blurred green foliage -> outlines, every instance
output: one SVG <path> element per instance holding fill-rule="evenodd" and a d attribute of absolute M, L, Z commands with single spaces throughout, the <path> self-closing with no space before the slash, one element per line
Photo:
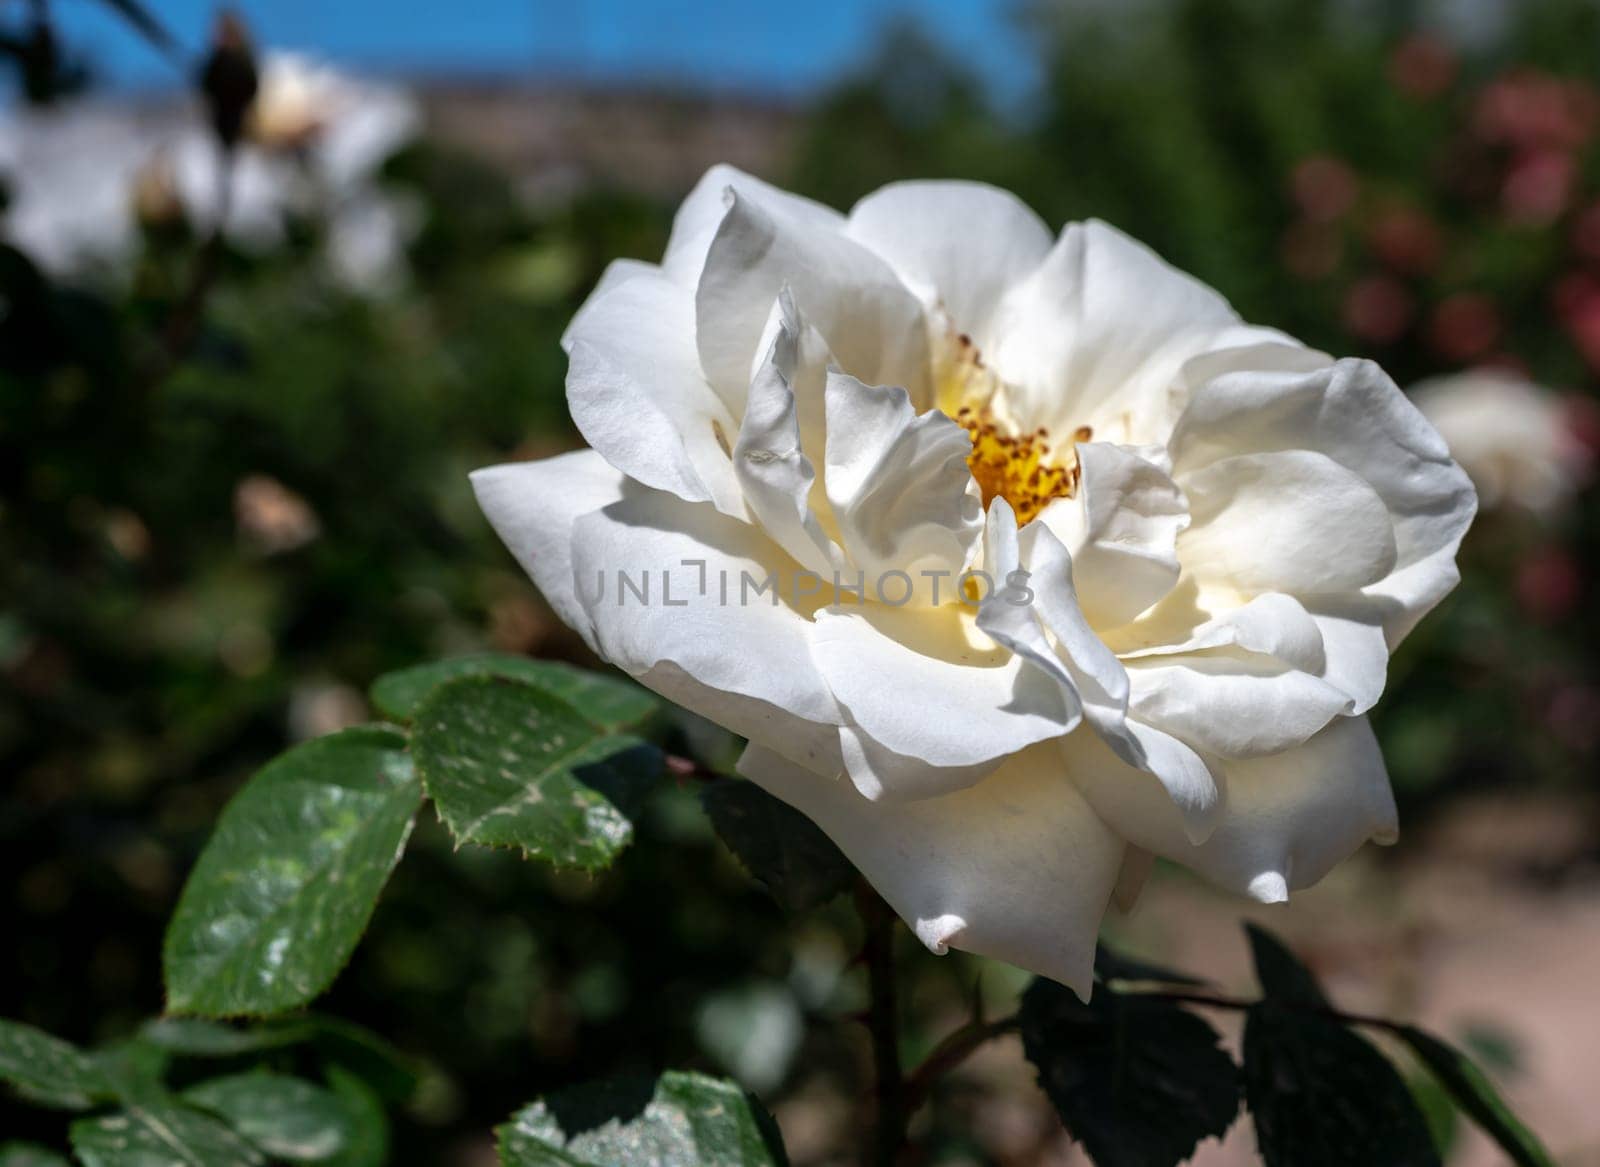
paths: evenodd
<path fill-rule="evenodd" d="M 562 394 L 561 331 L 609 259 L 660 254 L 672 204 L 617 190 L 588 190 L 559 206 L 525 204 L 506 175 L 437 142 L 395 158 L 384 177 L 423 209 L 404 286 L 376 299 L 341 290 L 318 263 L 323 225 L 308 219 L 269 257 L 226 250 L 197 335 L 169 376 L 161 375 L 163 332 L 185 295 L 199 242 L 179 225 L 151 227 L 129 280 L 98 290 L 56 283 L 0 244 L 0 773 L 0 876 L 15 1016 L 81 1043 L 117 1038 L 161 1007 L 160 930 L 223 801 L 289 740 L 366 717 L 364 686 L 382 672 L 442 654 L 489 649 L 585 661 L 582 643 L 557 623 L 479 518 L 464 477 L 472 467 L 575 445 Z M 1419 28 L 1416 6 L 1256 0 L 1147 0 L 1130 6 L 1035 6 L 1025 13 L 1045 83 L 1026 111 L 997 115 L 976 78 L 913 26 L 894 31 L 868 66 L 814 103 L 787 174 L 770 176 L 840 207 L 898 177 L 963 176 L 1013 189 L 1051 222 L 1105 217 L 1225 292 L 1243 314 L 1338 353 L 1375 356 L 1402 381 L 1495 359 L 1593 402 L 1600 356 L 1600 170 L 1592 73 L 1600 26 L 1594 4 L 1549 0 L 1513 6 L 1502 34 L 1469 50 Z M 636 843 L 604 874 L 553 873 L 506 852 L 453 851 L 447 831 L 426 814 L 362 945 L 326 1005 L 430 1060 L 395 1140 L 397 1162 L 455 1162 L 533 1094 L 621 1070 L 720 1065 L 706 1024 L 774 994 L 807 1019 L 860 1007 L 844 968 L 855 943 L 847 911 L 828 907 L 791 930 L 716 844 L 692 789 L 669 789 L 636 823 Z M 1600 724 L 1592 577 L 1600 526 L 1591 504 L 1549 524 L 1485 515 L 1467 544 L 1462 588 L 1398 655 L 1377 724 L 1409 814 L 1458 790 L 1502 781 L 1576 783 L 1592 769 Z M 862 1088 L 862 1052 L 825 1027 L 809 1026 L 782 1062 Z M 972 965 L 938 963 L 914 1008 L 965 999 Z M 6 1136 L 53 1139 L 40 1116 L 0 1099 Z M 707 727 L 686 723 L 677 730 L 705 758 Z"/>

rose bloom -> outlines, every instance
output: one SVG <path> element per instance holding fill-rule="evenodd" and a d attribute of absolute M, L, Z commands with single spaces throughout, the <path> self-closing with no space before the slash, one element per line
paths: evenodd
<path fill-rule="evenodd" d="M 1111 901 L 1129 904 L 1157 854 L 1264 902 L 1313 883 L 1366 840 L 1395 837 L 1395 804 L 1366 713 L 1382 691 L 1389 652 L 1458 579 L 1453 556 L 1474 509 L 1474 492 L 1439 437 L 1375 364 L 1331 359 L 1274 330 L 1244 324 L 1221 297 L 1104 223 L 1072 224 L 1058 237 L 1009 193 L 954 181 L 893 184 L 844 215 L 720 166 L 705 177 L 680 208 L 661 264 L 617 261 L 567 331 L 569 407 L 591 450 L 479 471 L 473 481 L 485 513 L 558 612 L 601 654 L 661 694 L 749 739 L 739 770 L 819 823 L 933 952 L 957 947 L 1008 961 L 1088 993 L 1097 928 Z M 617 582 L 649 575 L 648 603 Z"/>
<path fill-rule="evenodd" d="M 1508 371 L 1486 369 L 1425 380 L 1411 388 L 1412 399 L 1441 435 L 1473 481 L 1485 508 L 1508 507 L 1548 518 L 1560 511 L 1591 473 L 1592 452 L 1573 430 L 1567 404 L 1560 396 Z"/>

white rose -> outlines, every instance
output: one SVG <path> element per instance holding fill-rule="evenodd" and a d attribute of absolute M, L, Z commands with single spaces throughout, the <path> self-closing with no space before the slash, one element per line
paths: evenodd
<path fill-rule="evenodd" d="M 1560 510 L 1591 473 L 1591 453 L 1571 430 L 1562 401 L 1553 393 L 1507 371 L 1481 370 L 1424 380 L 1410 389 L 1413 401 L 1444 438 L 1453 455 L 1471 477 L 1485 509 L 1509 505 L 1547 518 Z"/>
<path fill-rule="evenodd" d="M 1058 239 L 1014 196 L 982 185 L 922 181 L 885 187 L 843 215 L 725 168 L 713 169 L 679 209 L 663 263 L 616 262 L 567 332 L 569 405 L 592 450 L 477 472 L 473 484 L 489 519 L 559 612 L 598 652 L 665 696 L 749 738 L 740 771 L 821 824 L 930 949 L 963 948 L 1009 961 L 1087 992 L 1097 928 L 1111 899 L 1130 900 L 1155 854 L 1184 863 L 1223 886 L 1270 902 L 1313 882 L 1368 838 L 1393 839 L 1396 810 L 1366 713 L 1382 691 L 1389 651 L 1458 579 L 1452 556 L 1474 510 L 1473 490 L 1436 433 L 1374 364 L 1329 359 L 1272 330 L 1244 325 L 1219 296 L 1104 223 L 1071 224 Z M 782 598 L 740 592 L 741 575 L 780 577 Z M 970 567 L 1002 585 L 950 587 Z M 866 574 L 867 603 L 832 588 Z M 830 584 L 803 596 L 808 570 Z M 648 570 L 649 603 L 635 593 Z"/>
<path fill-rule="evenodd" d="M 328 221 L 328 263 L 342 283 L 359 290 L 378 290 L 396 278 L 418 217 L 416 209 L 378 186 L 374 174 L 420 130 L 420 111 L 410 95 L 396 87 L 359 81 L 294 54 L 268 54 L 261 64 L 261 79 L 248 137 L 234 157 L 227 232 L 235 243 L 265 251 L 282 244 L 289 215 L 312 213 Z M 184 104 L 144 108 L 86 98 L 43 109 L 0 110 L 0 178 L 11 187 L 12 204 L 0 218 L 0 234 L 57 277 L 123 276 L 139 240 L 136 208 L 140 195 L 158 187 L 171 191 L 200 229 L 211 230 L 221 210 L 220 155 L 212 133 L 196 109 Z"/>

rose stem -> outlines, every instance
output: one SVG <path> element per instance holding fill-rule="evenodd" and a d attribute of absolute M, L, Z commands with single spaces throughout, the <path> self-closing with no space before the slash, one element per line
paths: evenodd
<path fill-rule="evenodd" d="M 893 948 L 895 915 L 877 894 L 863 880 L 856 889 L 856 904 L 864 924 L 865 938 L 862 956 L 869 973 L 870 1002 L 867 1019 L 871 1036 L 877 1079 L 877 1116 L 874 1138 L 874 1162 L 880 1167 L 893 1167 L 905 1142 L 909 1116 L 898 1045 L 898 1015 Z"/>

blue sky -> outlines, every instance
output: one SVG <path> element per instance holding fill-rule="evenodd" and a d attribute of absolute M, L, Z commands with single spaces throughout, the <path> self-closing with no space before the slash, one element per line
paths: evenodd
<path fill-rule="evenodd" d="M 1028 57 L 1009 15 L 1015 0 L 822 0 L 776 3 L 766 0 L 448 0 L 234 0 L 262 43 L 311 51 L 373 71 L 442 74 L 470 72 L 644 80 L 685 80 L 713 86 L 799 95 L 826 83 L 860 60 L 886 22 L 909 12 L 989 80 L 1002 96 L 1013 95 L 1025 85 Z M 163 84 L 173 70 L 112 15 L 102 0 L 55 0 L 52 6 L 70 44 L 86 52 L 110 81 L 137 85 Z M 186 46 L 201 46 L 216 6 L 215 0 L 146 0 Z"/>

